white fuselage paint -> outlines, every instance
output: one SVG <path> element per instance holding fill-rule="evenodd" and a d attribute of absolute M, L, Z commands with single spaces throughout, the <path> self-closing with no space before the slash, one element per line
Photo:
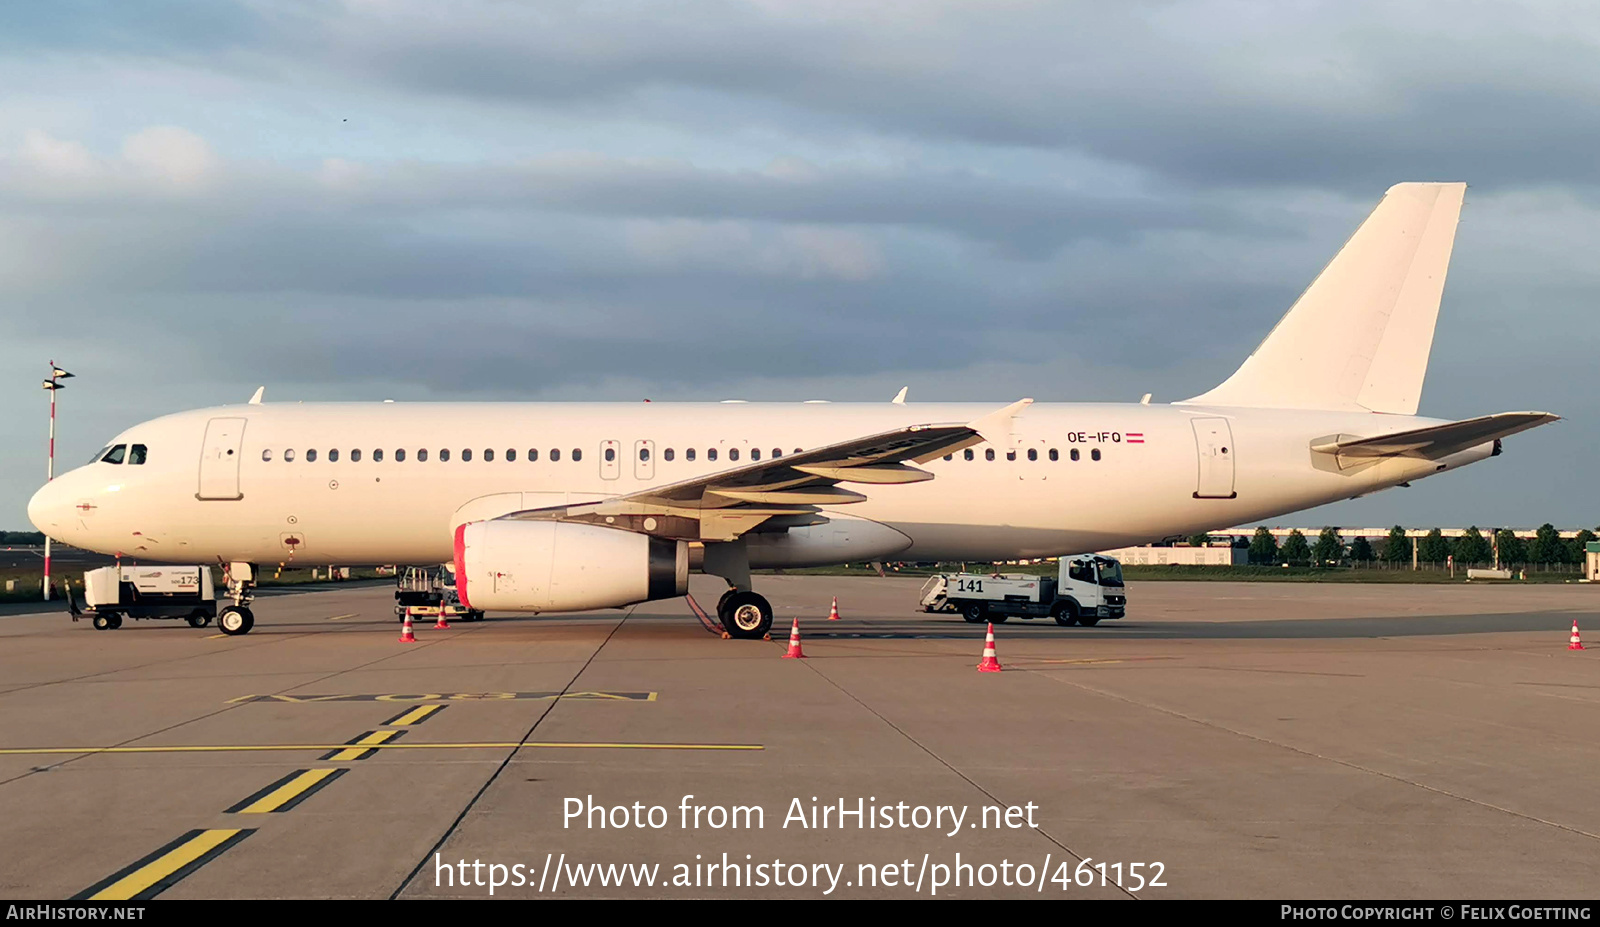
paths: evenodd
<path fill-rule="evenodd" d="M 109 443 L 147 446 L 145 465 L 93 463 L 62 475 L 36 494 L 28 510 L 35 524 L 58 540 L 100 552 L 167 562 L 241 561 L 303 565 L 437 563 L 452 557 L 452 523 L 526 507 L 625 493 L 747 464 L 758 447 L 763 458 L 917 424 L 969 422 L 996 410 L 989 404 L 640 403 L 334 403 L 225 406 L 164 416 L 130 428 Z M 915 560 L 994 560 L 1061 555 L 1107 549 L 1240 524 L 1370 492 L 1489 456 L 1488 443 L 1442 462 L 1399 458 L 1341 471 L 1309 450 L 1312 441 L 1331 435 L 1368 436 L 1435 424 L 1440 420 L 1383 414 L 1161 405 L 1036 403 L 1014 418 L 1010 435 L 964 453 L 922 464 L 936 479 L 913 484 L 859 487 L 869 499 L 836 511 L 888 525 L 912 540 L 897 557 Z M 243 417 L 236 499 L 200 499 L 200 461 L 209 421 Z M 1196 498 L 1196 490 L 1227 477 L 1200 458 L 1193 421 L 1200 418 L 1226 418 L 1233 498 Z M 639 442 L 649 442 L 651 462 L 638 462 Z"/>

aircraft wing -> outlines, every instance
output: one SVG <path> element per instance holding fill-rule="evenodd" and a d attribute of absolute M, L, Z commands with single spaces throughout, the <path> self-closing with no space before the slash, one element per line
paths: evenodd
<path fill-rule="evenodd" d="M 1010 419 L 1033 401 L 1026 398 L 971 423 L 915 425 L 827 445 L 598 501 L 516 512 L 500 517 L 514 519 L 548 519 L 605 525 L 667 538 L 708 541 L 730 541 L 751 530 L 781 530 L 826 522 L 820 507 L 862 502 L 869 497 L 839 484 L 878 488 L 933 479 L 933 474 L 910 464 L 926 462 L 989 440 L 986 436 L 1009 428 Z"/>
<path fill-rule="evenodd" d="M 1542 412 L 1508 412 L 1372 437 L 1351 437 L 1342 435 L 1312 444 L 1312 450 L 1345 458 L 1375 458 L 1397 456 L 1437 459 L 1557 420 L 1559 416 Z"/>

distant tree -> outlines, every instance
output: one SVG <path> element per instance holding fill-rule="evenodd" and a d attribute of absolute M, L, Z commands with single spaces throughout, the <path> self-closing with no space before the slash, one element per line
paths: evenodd
<path fill-rule="evenodd" d="M 1311 549 L 1302 533 L 1297 529 L 1290 532 L 1285 541 L 1279 553 L 1281 559 L 1286 563 L 1297 565 L 1306 565 L 1311 559 Z"/>
<path fill-rule="evenodd" d="M 1277 541 L 1265 526 L 1257 528 L 1250 543 L 1248 558 L 1251 564 L 1270 565 L 1278 561 L 1278 548 Z"/>
<path fill-rule="evenodd" d="M 1566 551 L 1558 530 L 1550 523 L 1545 523 L 1538 528 L 1533 542 L 1529 549 L 1528 554 L 1532 562 L 1542 564 L 1562 563 L 1567 559 Z"/>
<path fill-rule="evenodd" d="M 1412 552 L 1412 542 L 1406 535 L 1405 530 L 1402 526 L 1396 525 L 1391 530 L 1383 546 L 1380 557 L 1383 561 L 1394 563 L 1410 561 Z"/>
<path fill-rule="evenodd" d="M 1364 537 L 1357 537 L 1355 541 L 1350 545 L 1349 556 L 1352 561 L 1364 563 L 1372 562 L 1376 557 L 1369 541 Z"/>
<path fill-rule="evenodd" d="M 1496 533 L 1496 541 L 1498 549 L 1500 563 L 1504 568 L 1516 564 L 1525 564 L 1529 561 L 1527 544 L 1509 529 L 1502 529 Z"/>
<path fill-rule="evenodd" d="M 1444 537 L 1440 528 L 1434 528 L 1423 538 L 1418 541 L 1418 560 L 1434 563 L 1442 563 L 1452 554 L 1452 547 L 1449 540 Z"/>
<path fill-rule="evenodd" d="M 1476 526 L 1472 526 L 1456 541 L 1454 556 L 1459 565 L 1479 564 L 1492 562 L 1493 554 L 1489 544 Z"/>
<path fill-rule="evenodd" d="M 1207 534 L 1201 533 L 1190 536 L 1188 540 L 1189 545 L 1193 547 L 1207 547 L 1211 541 L 1211 537 Z"/>
<path fill-rule="evenodd" d="M 1596 539 L 1594 532 L 1582 528 L 1570 542 L 1568 563 L 1583 564 L 1586 558 L 1587 545 Z"/>
<path fill-rule="evenodd" d="M 1317 565 L 1334 565 L 1342 561 L 1345 552 L 1343 543 L 1335 527 L 1324 527 L 1321 531 L 1313 550 L 1314 559 Z"/>

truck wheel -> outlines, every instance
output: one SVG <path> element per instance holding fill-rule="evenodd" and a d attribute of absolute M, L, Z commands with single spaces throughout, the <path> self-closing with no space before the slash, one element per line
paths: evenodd
<path fill-rule="evenodd" d="M 105 613 L 96 613 L 93 617 L 92 621 L 93 627 L 97 630 L 108 630 L 113 628 L 110 619 L 110 615 Z"/>
<path fill-rule="evenodd" d="M 232 636 L 247 634 L 253 628 L 253 615 L 248 607 L 236 606 L 228 606 L 219 613 L 217 621 L 219 629 L 225 634 Z"/>
<path fill-rule="evenodd" d="M 205 627 L 211 620 L 211 616 L 207 615 L 204 611 L 197 610 L 188 617 L 187 621 L 190 626 L 197 629 Z"/>
<path fill-rule="evenodd" d="M 1072 626 L 1078 622 L 1077 608 L 1070 602 L 1066 602 L 1058 605 L 1054 610 L 1052 616 L 1058 625 L 1065 626 Z"/>
<path fill-rule="evenodd" d="M 964 608 L 963 612 L 963 616 L 966 621 L 970 623 L 983 623 L 985 619 L 987 611 L 986 606 L 981 603 L 971 603 Z"/>
<path fill-rule="evenodd" d="M 108 615 L 109 629 L 116 630 L 121 628 L 123 623 L 123 614 L 115 612 Z"/>

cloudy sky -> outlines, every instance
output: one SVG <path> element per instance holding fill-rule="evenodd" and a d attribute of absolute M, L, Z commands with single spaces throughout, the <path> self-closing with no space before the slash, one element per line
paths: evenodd
<path fill-rule="evenodd" d="M 269 399 L 887 399 L 904 384 L 914 400 L 1176 400 L 1202 392 L 1231 372 L 1394 181 L 1467 180 L 1469 192 L 1421 411 L 1444 417 L 1543 408 L 1568 420 L 1510 440 L 1506 456 L 1438 479 L 1284 520 L 1304 525 L 1600 523 L 1594 480 L 1600 319 L 1600 13 L 1588 2 L 1101 2 L 790 0 L 659 2 L 60 0 L 0 7 L 0 528 L 25 528 L 25 499 L 42 480 L 47 395 L 37 387 L 51 357 L 80 375 L 62 395 L 61 458 L 74 465 L 120 428 L 167 411 L 242 400 L 263 383 Z"/>

